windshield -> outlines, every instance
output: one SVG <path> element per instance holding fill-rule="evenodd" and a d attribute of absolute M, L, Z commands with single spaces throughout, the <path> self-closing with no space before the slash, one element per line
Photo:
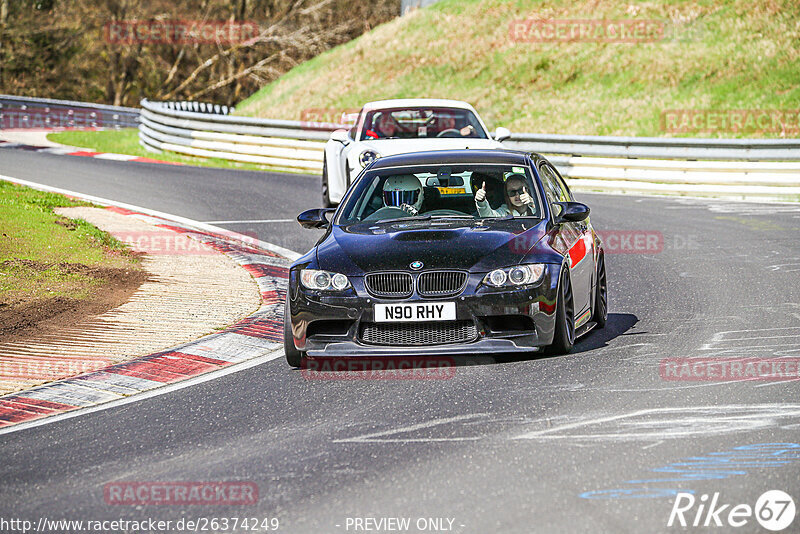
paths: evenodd
<path fill-rule="evenodd" d="M 465 218 L 486 219 L 516 217 L 543 217 L 538 189 L 534 186 L 529 168 L 524 166 L 469 164 L 470 165 L 426 166 L 380 169 L 368 172 L 356 183 L 352 192 L 347 198 L 337 221 L 340 226 L 366 222 L 387 222 L 399 219 L 450 218 Z M 483 202 L 476 202 L 475 197 L 479 190 L 483 190 Z"/>
<path fill-rule="evenodd" d="M 450 108 L 399 108 L 374 110 L 367 112 L 364 119 L 360 140 L 390 139 L 443 138 L 473 138 L 488 139 L 487 135 L 474 113 L 466 109 Z"/>

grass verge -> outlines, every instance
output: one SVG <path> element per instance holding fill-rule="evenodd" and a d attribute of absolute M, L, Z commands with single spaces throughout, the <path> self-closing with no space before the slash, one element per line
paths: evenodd
<path fill-rule="evenodd" d="M 657 0 L 636 3 L 605 0 L 446 0 L 381 25 L 356 39 L 307 61 L 268 85 L 237 106 L 237 115 L 301 120 L 305 111 L 358 109 L 364 102 L 386 98 L 432 97 L 466 100 L 475 106 L 490 128 L 505 126 L 516 132 L 601 135 L 727 137 L 782 137 L 780 132 L 741 132 L 724 131 L 670 134 L 662 125 L 662 114 L 669 110 L 794 110 L 794 132 L 783 135 L 797 137 L 797 107 L 800 100 L 800 13 L 796 0 Z M 531 20 L 657 21 L 664 35 L 651 42 L 524 42 L 516 33 L 514 21 Z"/>
<path fill-rule="evenodd" d="M 53 212 L 55 207 L 86 206 L 91 205 L 53 193 L 39 191 L 0 180 L 0 282 L 0 317 L 4 317 L 35 302 L 63 299 L 89 300 L 96 292 L 104 290 L 110 272 L 141 271 L 140 261 L 124 244 L 85 221 L 68 219 Z"/>

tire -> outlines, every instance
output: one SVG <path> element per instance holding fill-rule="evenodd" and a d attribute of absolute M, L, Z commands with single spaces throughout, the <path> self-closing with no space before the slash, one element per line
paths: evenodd
<path fill-rule="evenodd" d="M 568 268 L 564 268 L 560 276 L 558 296 L 556 312 L 556 318 L 555 330 L 552 344 L 548 346 L 547 352 L 550 354 L 566 354 L 570 352 L 574 346 L 575 338 L 574 305 L 571 283 Z"/>
<path fill-rule="evenodd" d="M 288 364 L 293 367 L 300 367 L 303 357 L 305 357 L 305 353 L 296 349 L 293 340 L 293 336 L 291 328 L 291 323 L 289 309 L 288 291 L 287 296 L 284 314 L 284 346 L 285 356 Z"/>
<path fill-rule="evenodd" d="M 323 162 L 322 179 L 322 199 L 323 207 L 329 208 L 334 206 L 330 199 L 329 185 L 327 167 L 327 157 L 325 157 Z"/>
<path fill-rule="evenodd" d="M 600 329 L 605 327 L 607 320 L 607 288 L 606 271 L 604 261 L 604 256 L 600 255 L 598 260 L 597 277 L 593 315 L 593 319 L 596 324 L 595 328 Z"/>

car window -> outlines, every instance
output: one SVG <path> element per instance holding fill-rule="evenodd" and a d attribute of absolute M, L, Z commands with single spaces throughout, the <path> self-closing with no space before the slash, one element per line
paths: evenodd
<path fill-rule="evenodd" d="M 554 203 L 561 201 L 560 200 L 560 193 L 559 188 L 552 174 L 543 164 L 539 169 L 540 171 L 540 176 L 547 200 L 551 207 L 551 209 L 559 210 L 556 206 L 554 209 Z"/>
<path fill-rule="evenodd" d="M 474 138 L 487 139 L 488 136 L 474 113 L 466 109 L 454 108 L 418 108 L 409 108 L 378 109 L 367 112 L 364 116 L 360 140 L 397 139 L 438 138 Z"/>
<path fill-rule="evenodd" d="M 561 176 L 555 168 L 548 164 L 542 165 L 552 174 L 560 188 L 565 194 L 564 195 L 565 201 L 574 201 L 574 198 L 565 180 Z"/>

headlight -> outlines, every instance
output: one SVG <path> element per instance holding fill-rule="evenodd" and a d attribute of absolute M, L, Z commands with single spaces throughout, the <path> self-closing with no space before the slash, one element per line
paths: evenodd
<path fill-rule="evenodd" d="M 328 290 L 342 291 L 350 287 L 349 281 L 345 275 L 326 271 L 309 269 L 300 270 L 300 280 L 302 285 L 308 289 L 325 291 Z"/>
<path fill-rule="evenodd" d="M 507 268 L 494 270 L 488 273 L 484 278 L 483 283 L 492 287 L 514 287 L 534 284 L 538 282 L 542 279 L 545 268 L 544 264 L 525 264 Z"/>
<path fill-rule="evenodd" d="M 362 167 L 365 167 L 371 163 L 380 156 L 374 151 L 370 150 L 366 150 L 361 153 L 359 157 L 359 161 Z"/>

